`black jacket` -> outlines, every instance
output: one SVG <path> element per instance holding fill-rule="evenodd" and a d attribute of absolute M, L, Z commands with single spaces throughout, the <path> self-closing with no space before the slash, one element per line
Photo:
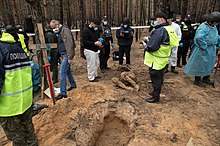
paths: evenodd
<path fill-rule="evenodd" d="M 133 29 L 129 26 L 126 28 L 123 27 L 123 24 L 116 32 L 116 36 L 118 40 L 118 45 L 125 46 L 131 46 L 133 41 Z M 124 37 L 120 36 L 120 33 L 123 33 L 124 35 Z"/>
<path fill-rule="evenodd" d="M 96 52 L 99 50 L 99 47 L 95 45 L 95 42 L 98 41 L 99 37 L 99 31 L 96 31 L 91 28 L 90 28 L 87 26 L 85 26 L 84 30 L 82 32 L 82 39 L 83 47 L 86 49 Z"/>

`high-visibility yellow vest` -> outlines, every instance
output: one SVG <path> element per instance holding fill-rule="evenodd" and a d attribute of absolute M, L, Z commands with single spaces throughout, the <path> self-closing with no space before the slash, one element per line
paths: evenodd
<path fill-rule="evenodd" d="M 7 33 L 3 33 L 2 37 L 0 41 L 5 43 L 1 43 L 0 49 L 5 52 L 10 55 L 7 55 L 2 57 L 6 60 L 7 64 L 4 64 L 4 66 L 5 76 L 4 81 L 0 95 L 0 117 L 6 117 L 18 115 L 23 114 L 32 104 L 32 76 L 30 63 L 28 58 L 25 52 L 19 48 L 18 47 L 14 40 L 13 36 Z M 10 42 L 10 49 L 8 49 L 9 45 Z M 17 49 L 17 52 L 13 52 L 16 51 Z"/>
<path fill-rule="evenodd" d="M 26 46 L 24 39 L 25 41 L 25 39 L 23 34 L 18 34 L 19 39 L 21 43 L 21 45 L 23 49 L 27 55 L 28 56 L 30 56 L 30 53 Z"/>
<path fill-rule="evenodd" d="M 160 70 L 164 68 L 167 64 L 170 56 L 171 51 L 171 47 L 174 46 L 178 46 L 179 44 L 178 37 L 175 32 L 173 28 L 170 26 L 166 26 L 164 27 L 168 33 L 169 37 L 169 44 L 165 45 L 166 44 L 161 44 L 159 49 L 157 51 L 153 52 L 147 52 L 146 50 L 145 55 L 144 64 L 148 65 L 147 66 L 151 67 L 156 70 Z"/>
<path fill-rule="evenodd" d="M 188 31 L 188 27 L 185 23 L 185 22 L 182 21 L 181 24 L 183 25 L 183 29 L 182 30 L 184 31 Z"/>

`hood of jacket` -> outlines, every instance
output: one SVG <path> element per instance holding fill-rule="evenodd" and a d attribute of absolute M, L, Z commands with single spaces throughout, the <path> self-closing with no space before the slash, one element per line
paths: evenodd
<path fill-rule="evenodd" d="M 1 42 L 8 43 L 16 43 L 15 39 L 14 38 L 11 34 L 7 33 L 2 33 L 2 37 L 0 39 Z"/>

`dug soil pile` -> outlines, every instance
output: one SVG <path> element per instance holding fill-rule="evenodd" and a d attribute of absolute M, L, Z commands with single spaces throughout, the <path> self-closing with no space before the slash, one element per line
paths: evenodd
<path fill-rule="evenodd" d="M 102 77 L 98 83 L 90 83 L 87 78 L 86 63 L 78 54 L 74 59 L 73 72 L 77 85 L 77 89 L 73 90 L 68 93 L 68 98 L 57 101 L 56 105 L 52 107 L 50 99 L 38 100 L 37 103 L 48 103 L 50 107 L 41 111 L 33 119 L 40 146 L 160 146 L 186 146 L 189 141 L 198 146 L 220 146 L 220 102 L 220 74 L 218 74 L 216 88 L 209 86 L 202 88 L 193 85 L 194 78 L 190 76 L 186 76 L 183 72 L 183 68 L 177 68 L 181 72 L 177 75 L 169 72 L 165 75 L 165 80 L 170 82 L 165 83 L 162 92 L 161 102 L 154 104 L 146 103 L 144 99 L 149 97 L 148 93 L 152 91 L 151 83 L 147 83 L 150 79 L 147 66 L 143 65 L 143 52 L 138 43 L 132 47 L 131 59 L 131 67 L 138 79 L 138 83 L 140 86 L 140 91 L 136 92 L 130 92 L 114 86 L 111 80 L 112 77 L 119 77 L 121 72 L 117 71 L 118 62 L 114 62 L 110 58 L 110 65 L 111 69 L 105 73 L 98 73 Z M 1 128 L 0 130 L 0 145 L 9 146 L 12 144 L 6 138 Z"/>

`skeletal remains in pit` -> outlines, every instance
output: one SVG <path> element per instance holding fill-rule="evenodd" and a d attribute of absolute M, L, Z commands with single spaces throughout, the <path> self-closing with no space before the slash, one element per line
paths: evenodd
<path fill-rule="evenodd" d="M 137 83 L 137 79 L 134 73 L 129 66 L 120 66 L 118 70 L 123 71 L 120 76 L 120 78 L 113 77 L 112 80 L 112 81 L 115 85 L 127 90 L 132 91 L 139 91 L 139 85 Z"/>

